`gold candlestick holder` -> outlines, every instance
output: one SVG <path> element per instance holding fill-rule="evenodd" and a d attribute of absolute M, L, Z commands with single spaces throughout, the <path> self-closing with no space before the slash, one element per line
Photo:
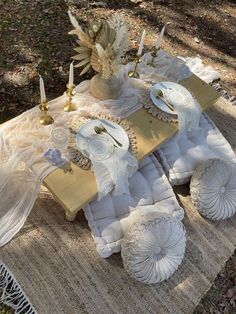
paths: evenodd
<path fill-rule="evenodd" d="M 42 102 L 39 106 L 39 108 L 42 113 L 42 115 L 40 117 L 40 124 L 43 125 L 49 125 L 54 123 L 54 121 L 52 117 L 53 116 L 48 115 L 49 106 L 47 102 L 45 101 L 46 102 Z"/>
<path fill-rule="evenodd" d="M 137 67 L 138 65 L 141 61 L 141 57 L 142 56 L 138 55 L 134 58 L 135 66 L 133 71 L 129 71 L 128 74 L 129 77 L 132 78 L 139 78 L 140 76 L 138 72 L 137 71 Z"/>
<path fill-rule="evenodd" d="M 77 110 L 76 106 L 72 103 L 72 99 L 75 94 L 75 89 L 74 91 L 75 86 L 74 85 L 72 86 L 67 85 L 67 89 L 66 93 L 68 97 L 68 101 L 65 105 L 64 107 L 64 111 L 67 112 L 75 111 Z"/>
<path fill-rule="evenodd" d="M 150 63 L 148 65 L 155 67 L 154 61 L 157 56 L 158 56 L 158 52 L 160 51 L 160 47 L 158 48 L 157 49 L 154 45 L 152 48 L 152 52 L 151 53 L 152 59 Z"/>

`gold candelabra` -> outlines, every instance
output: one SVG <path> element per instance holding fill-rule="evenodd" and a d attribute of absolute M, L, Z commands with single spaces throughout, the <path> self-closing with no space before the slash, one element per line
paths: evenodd
<path fill-rule="evenodd" d="M 53 117 L 48 114 L 49 106 L 47 102 L 45 101 L 46 102 L 42 102 L 39 106 L 39 108 L 42 113 L 42 115 L 40 117 L 40 124 L 43 125 L 49 125 L 54 123 Z"/>
<path fill-rule="evenodd" d="M 155 67 L 154 62 L 155 59 L 158 55 L 158 53 L 160 49 L 160 47 L 158 48 L 157 49 L 154 45 L 152 48 L 152 52 L 151 53 L 152 59 L 150 63 L 148 64 L 151 66 Z"/>
<path fill-rule="evenodd" d="M 129 71 L 128 76 L 131 78 L 139 78 L 140 76 L 138 72 L 137 71 L 137 67 L 138 65 L 141 61 L 141 57 L 142 56 L 138 55 L 134 58 L 135 66 L 133 71 Z"/>
<path fill-rule="evenodd" d="M 67 85 L 67 89 L 66 93 L 68 97 L 68 100 L 64 107 L 64 111 L 67 112 L 75 111 L 77 110 L 76 106 L 72 103 L 72 99 L 75 93 L 74 89 L 75 87 L 74 85 L 72 86 Z"/>

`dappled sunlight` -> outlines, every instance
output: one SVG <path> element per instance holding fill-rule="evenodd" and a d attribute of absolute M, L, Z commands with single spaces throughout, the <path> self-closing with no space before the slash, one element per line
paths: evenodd
<path fill-rule="evenodd" d="M 118 199 L 113 214 L 110 206 L 100 201 L 100 208 L 94 207 L 93 212 L 79 210 L 73 222 L 69 222 L 69 213 L 75 212 L 97 196 L 98 181 L 94 177 L 95 161 L 89 171 L 71 162 L 71 155 L 67 156 L 73 171 L 68 173 L 51 158 L 47 161 L 43 156 L 48 145 L 56 150 L 59 164 L 65 152 L 77 145 L 75 135 L 81 125 L 75 123 L 73 130 L 67 131 L 67 141 L 63 147 L 59 145 L 60 136 L 56 137 L 52 125 L 46 129 L 39 124 L 40 110 L 47 109 L 46 96 L 41 98 L 44 106 L 39 108 L 39 74 L 44 77 L 48 105 L 56 127 L 69 128 L 70 117 L 78 118 L 81 112 L 64 113 L 63 108 L 74 87 L 71 73 L 68 93 L 64 94 L 68 80 L 69 66 L 77 38 L 67 34 L 72 29 L 67 12 L 69 7 L 81 25 L 88 21 L 110 16 L 116 12 L 123 13 L 129 24 L 130 40 L 130 49 L 126 56 L 126 63 L 136 55 L 143 28 L 147 31 L 143 53 L 149 52 L 164 24 L 167 28 L 160 47 L 175 56 L 193 57 L 197 56 L 220 73 L 223 82 L 229 88 L 236 89 L 234 78 L 236 73 L 235 56 L 235 33 L 232 25 L 236 20 L 229 0 L 225 5 L 223 0 L 212 1 L 196 0 L 141 1 L 136 3 L 129 0 L 79 1 L 68 0 L 42 1 L 19 0 L 9 1 L 4 0 L 0 13 L 1 48 L 0 69 L 0 123 L 36 106 L 35 110 L 21 116 L 22 120 L 14 119 L 13 124 L 21 126 L 22 131 L 15 134 L 8 142 L 13 126 L 3 126 L 2 161 L 6 161 L 11 154 L 21 166 L 34 161 L 34 156 L 39 155 L 41 161 L 34 162 L 36 167 L 55 165 L 56 171 L 41 176 L 54 195 L 44 185 L 36 193 L 31 182 L 42 183 L 32 172 L 27 172 L 28 177 L 17 180 L 16 173 L 6 172 L 10 179 L 8 185 L 3 183 L 2 195 L 3 213 L 10 207 L 21 212 L 32 201 L 20 231 L 13 226 L 18 233 L 5 245 L 0 248 L 0 257 L 9 268 L 39 313 L 179 313 L 191 313 L 214 281 L 216 276 L 235 249 L 236 216 L 223 222 L 214 222 L 201 216 L 194 203 L 200 206 L 200 201 L 191 200 L 189 184 L 172 188 L 162 168 L 168 173 L 171 184 L 171 171 L 177 177 L 186 173 L 188 181 L 197 165 L 207 159 L 207 150 L 204 150 L 205 138 L 201 141 L 202 124 L 197 120 L 195 133 L 185 132 L 191 135 L 191 144 L 187 137 L 175 137 L 179 124 L 160 120 L 164 116 L 142 108 L 124 119 L 131 129 L 130 144 L 137 145 L 137 160 L 141 159 L 150 154 L 161 144 L 173 137 L 174 148 L 162 156 L 162 164 L 157 165 L 161 175 L 157 179 L 154 170 L 150 168 L 150 178 L 140 187 L 146 196 L 139 197 L 139 191 L 132 191 L 133 185 L 127 180 L 127 197 L 132 215 L 137 203 L 157 202 L 154 198 L 164 197 L 160 213 L 138 211 L 137 216 L 145 217 L 151 225 L 155 221 L 169 220 L 181 226 L 183 240 L 179 241 L 179 234 L 174 230 L 170 236 L 169 228 L 158 229 L 158 236 L 152 235 L 142 220 L 123 219 L 128 213 L 122 213 L 126 195 L 116 195 L 116 180 L 109 194 Z M 232 102 L 227 104 L 213 88 L 189 73 L 188 82 L 180 81 L 192 94 L 196 103 L 212 106 L 207 112 L 236 153 L 236 112 Z M 138 246 L 143 258 L 159 265 L 155 269 L 156 275 L 167 270 L 163 257 L 168 257 L 166 249 L 159 255 L 162 248 L 172 237 L 176 244 L 181 243 L 181 249 L 177 249 L 171 243 L 172 257 L 176 254 L 177 258 L 171 262 L 177 271 L 167 280 L 157 284 L 149 285 L 136 281 L 124 270 L 133 262 L 140 267 Z M 82 98 L 82 89 L 77 95 L 83 103 L 81 108 L 100 109 L 100 103 L 90 97 L 88 88 Z M 161 51 L 156 66 L 148 60 L 146 70 L 163 77 L 171 77 L 166 70 L 162 75 Z M 163 216 L 166 204 L 185 211 L 182 222 L 172 219 L 176 212 Z M 96 25 L 91 25 L 89 42 L 96 60 L 102 57 L 94 52 L 96 47 L 90 38 L 102 35 Z M 78 84 L 94 75 L 93 70 L 80 77 L 81 69 L 75 69 L 74 84 Z M 173 81 L 182 77 L 175 66 L 178 62 L 172 58 L 168 70 L 175 74 Z M 148 105 L 151 84 L 158 80 L 157 76 L 148 82 L 145 101 L 140 102 L 140 106 Z M 150 244 L 137 240 L 144 230 L 154 241 Z M 174 106 L 174 100 L 163 89 L 163 94 L 155 93 L 154 97 L 164 96 Z M 207 142 L 220 147 L 220 139 L 207 138 Z M 137 229 L 139 234 L 133 242 L 132 228 Z M 145 255 L 146 245 L 153 249 L 150 256 Z M 120 102 L 118 110 L 128 107 L 129 103 Z M 119 250 L 123 250 L 105 259 L 99 255 L 107 256 L 112 252 Z M 17 149 L 22 150 L 20 157 L 12 155 Z M 117 161 L 115 175 L 122 173 Z M 210 121 L 209 133 L 217 130 Z M 178 112 L 180 125 L 185 112 Z M 132 260 L 125 260 L 127 252 L 132 254 Z M 11 215 L 12 225 L 20 220 Z M 192 84 L 192 77 L 200 81 L 198 85 Z M 190 113 L 187 122 L 192 127 L 192 117 Z M 126 241 L 134 244 L 132 250 L 126 245 Z M 11 219 L 7 218 L 3 224 L 3 230 Z M 141 75 L 143 68 L 144 62 L 138 65 Z M 74 161 L 80 161 L 77 149 Z M 107 165 L 116 159 L 101 161 Z M 210 73 L 209 68 L 202 66 L 206 74 Z M 171 201 L 167 203 L 167 193 L 171 194 Z M 38 197 L 33 207 L 34 197 L 38 192 Z M 137 175 L 137 186 L 142 180 Z M 113 29 L 108 32 L 107 38 L 112 35 Z M 206 194 L 205 185 L 199 184 Z M 87 136 L 86 145 L 92 143 Z M 108 99 L 106 110 L 111 105 Z M 184 143 L 177 145 L 180 138 Z M 154 255 L 159 257 L 157 264 Z M 54 99 L 64 93 L 63 97 Z M 161 188 L 155 192 L 156 186 Z M 129 199 L 134 194 L 134 200 Z"/>
<path fill-rule="evenodd" d="M 236 88 L 233 79 L 235 72 L 235 66 L 233 58 L 235 47 L 234 32 L 232 26 L 235 20 L 230 3 L 220 5 L 206 4 L 206 1 L 188 1 L 175 3 L 163 1 L 159 2 L 141 1 L 144 3 L 134 3 L 129 0 L 123 1 L 103 1 L 103 5 L 90 2 L 61 1 L 61 0 L 52 1 L 45 6 L 43 2 L 18 1 L 14 4 L 6 1 L 0 13 L 1 42 L 3 47 L 0 62 L 0 102 L 6 104 L 1 115 L 1 121 L 11 118 L 36 105 L 39 97 L 38 84 L 38 73 L 44 76 L 48 98 L 51 99 L 60 95 L 64 92 L 67 83 L 70 59 L 74 55 L 73 48 L 76 44 L 75 37 L 67 34 L 72 28 L 67 13 L 68 7 L 74 12 L 82 24 L 88 19 L 99 18 L 113 14 L 117 11 L 124 14 L 130 28 L 130 55 L 135 54 L 142 31 L 145 27 L 147 33 L 144 52 L 148 51 L 154 43 L 163 25 L 166 24 L 166 30 L 163 43 L 163 48 L 173 55 L 194 56 L 198 54 L 208 63 L 219 71 L 222 79 L 229 88 Z M 91 72 L 81 77 L 79 75 L 80 70 L 75 70 L 75 80 L 76 84 L 93 76 Z M 199 44 L 194 41 L 194 36 L 200 40 Z"/>
<path fill-rule="evenodd" d="M 135 3 L 133 7 L 118 5 L 119 11 L 125 14 L 130 26 L 130 37 L 133 48 L 137 49 L 138 42 L 142 31 L 145 27 L 147 34 L 145 52 L 154 44 L 157 35 L 164 23 L 166 26 L 165 39 L 163 42 L 163 48 L 174 55 L 193 56 L 200 55 L 203 59 L 203 61 L 208 63 L 220 72 L 221 79 L 227 84 L 229 88 L 235 88 L 233 77 L 235 76 L 235 64 L 233 59 L 235 43 L 235 32 L 231 26 L 235 24 L 234 20 L 228 12 L 230 6 L 222 11 L 220 5 L 207 4 L 203 1 L 195 3 L 191 1 L 187 3 L 178 3 L 174 6 L 167 3 L 156 4 L 156 10 L 151 4 L 147 6 L 140 6 Z M 108 10 L 116 7 L 111 3 L 107 9 L 97 8 L 91 7 L 91 12 L 100 17 L 114 13 L 114 10 Z M 201 42 L 195 42 L 195 37 Z M 224 40 L 219 40 L 219 38 L 224 38 Z"/>

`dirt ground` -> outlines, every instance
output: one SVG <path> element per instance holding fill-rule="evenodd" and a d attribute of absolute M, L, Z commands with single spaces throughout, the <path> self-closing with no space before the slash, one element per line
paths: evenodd
<path fill-rule="evenodd" d="M 200 56 L 206 64 L 212 65 L 221 75 L 221 81 L 230 91 L 232 95 L 236 93 L 236 65 L 235 61 L 236 47 L 235 32 L 236 26 L 236 4 L 232 1 L 214 0 L 216 1 L 192 0 L 181 1 L 171 0 L 164 1 L 118 0 L 95 1 L 79 0 L 9 0 L 0 0 L 0 123 L 17 115 L 25 110 L 38 104 L 39 97 L 38 74 L 43 75 L 45 82 L 49 99 L 59 95 L 64 91 L 68 78 L 68 72 L 70 60 L 74 53 L 72 48 L 75 44 L 75 38 L 67 34 L 72 28 L 67 15 L 68 7 L 77 15 L 78 20 L 82 23 L 88 20 L 95 19 L 112 14 L 116 11 L 124 14 L 130 27 L 130 52 L 134 53 L 136 51 L 142 30 L 146 28 L 147 33 L 145 50 L 149 50 L 155 41 L 158 33 L 164 24 L 166 25 L 165 37 L 162 46 L 166 50 L 173 55 L 192 56 Z M 80 77 L 78 70 L 76 74 L 76 84 L 92 75 Z"/>
<path fill-rule="evenodd" d="M 154 43 L 163 25 L 167 26 L 162 46 L 165 50 L 173 55 L 190 56 L 200 56 L 205 64 L 209 64 L 220 73 L 221 83 L 232 95 L 236 95 L 236 37 L 236 2 L 232 0 L 225 1 L 221 0 L 188 0 L 184 1 L 176 0 L 145 0 L 110 0 L 98 1 L 76 0 L 0 0 L 0 123 L 5 121 L 38 104 L 39 98 L 38 75 L 41 74 L 44 78 L 48 98 L 51 99 L 63 93 L 68 80 L 69 65 L 74 54 L 75 37 L 67 35 L 72 28 L 67 13 L 68 8 L 76 15 L 80 23 L 94 19 L 108 16 L 116 11 L 124 14 L 130 29 L 130 45 L 129 57 L 135 54 L 143 28 L 148 32 L 145 44 L 145 51 L 149 50 Z M 236 313 L 236 259 L 235 254 L 216 279 L 211 289 L 196 309 L 196 313 Z M 80 71 L 76 71 L 75 78 L 77 84 L 81 81 L 92 76 L 91 72 L 82 77 L 78 76 Z"/>

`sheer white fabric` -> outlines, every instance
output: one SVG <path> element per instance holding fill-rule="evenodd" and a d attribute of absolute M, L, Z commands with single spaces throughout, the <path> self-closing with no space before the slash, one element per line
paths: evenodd
<path fill-rule="evenodd" d="M 0 246 L 4 245 L 8 240 L 18 232 L 25 221 L 31 210 L 33 206 L 39 190 L 41 182 L 38 177 L 38 176 L 27 170 L 9 170 L 9 164 L 6 164 L 1 170 L 0 192 L 1 196 L 0 209 Z"/>
<path fill-rule="evenodd" d="M 157 68 L 152 68 L 145 65 L 150 58 L 150 54 L 144 55 L 143 62 L 138 66 L 141 74 L 141 80 L 131 79 L 127 79 L 128 70 L 133 67 L 132 63 L 122 67 L 120 78 L 123 83 L 123 94 L 116 100 L 99 101 L 89 94 L 89 81 L 85 81 L 77 86 L 74 101 L 78 108 L 76 112 L 64 113 L 63 108 L 67 98 L 66 94 L 49 102 L 49 113 L 53 116 L 55 123 L 49 126 L 41 126 L 39 122 L 39 111 L 38 106 L 22 114 L 3 125 L 0 129 L 0 189 L 1 193 L 0 212 L 0 247 L 5 244 L 20 230 L 32 208 L 37 196 L 40 183 L 48 174 L 57 169 L 44 158 L 45 151 L 50 148 L 55 148 L 55 144 L 51 140 L 51 132 L 54 127 L 62 126 L 69 129 L 72 119 L 88 113 L 108 113 L 123 118 L 131 114 L 142 106 L 142 85 L 147 81 L 153 80 L 157 82 L 161 80 L 170 80 L 174 81 L 184 78 L 192 73 L 185 67 L 182 61 L 171 57 L 162 50 L 156 60 Z M 63 158 L 67 157 L 66 149 L 63 153 Z"/>
<path fill-rule="evenodd" d="M 138 167 L 138 162 L 136 158 L 131 154 L 123 149 L 115 148 L 114 154 L 109 158 L 103 161 L 95 161 L 91 160 L 93 168 L 95 174 L 98 187 L 98 200 L 99 200 L 110 192 L 114 189 L 113 195 L 129 194 L 129 183 L 128 179 L 137 171 Z"/>
<path fill-rule="evenodd" d="M 147 82 L 151 82 L 156 83 L 162 81 L 169 81 L 176 82 L 182 79 L 189 77 L 192 73 L 190 67 L 186 66 L 184 62 L 178 57 L 173 57 L 168 54 L 163 50 L 160 50 L 157 57 L 154 59 L 154 63 L 155 67 L 151 66 L 152 58 L 151 53 L 147 53 L 142 57 L 142 61 L 138 67 L 138 71 L 141 79 Z M 129 69 L 132 68 L 133 64 L 128 64 Z"/>
<path fill-rule="evenodd" d="M 178 115 L 178 122 L 179 136 L 182 132 L 186 131 L 189 132 L 198 131 L 199 129 L 199 122 L 202 110 L 201 111 L 201 107 L 196 100 L 192 97 L 190 93 L 186 93 L 187 91 L 183 88 L 184 89 L 181 88 L 177 91 L 175 91 L 168 89 L 163 92 L 165 98 L 169 103 L 173 105 Z"/>
<path fill-rule="evenodd" d="M 210 66 L 205 66 L 202 62 L 202 60 L 198 57 L 193 58 L 189 57 L 186 58 L 182 57 L 177 57 L 179 58 L 185 63 L 186 67 L 187 67 L 192 70 L 190 71 L 206 82 L 209 83 L 220 78 L 219 73 L 216 71 Z"/>

